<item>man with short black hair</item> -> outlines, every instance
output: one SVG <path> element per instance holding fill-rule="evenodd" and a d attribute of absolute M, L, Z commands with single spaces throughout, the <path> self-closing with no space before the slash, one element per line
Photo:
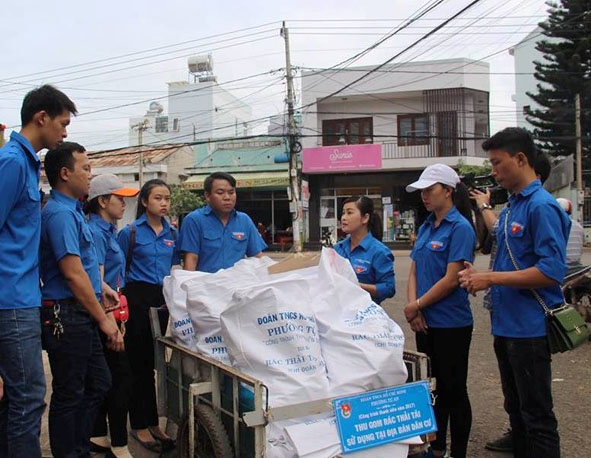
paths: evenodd
<path fill-rule="evenodd" d="M 23 457 L 36 458 L 42 456 L 39 440 L 42 413 L 45 407 L 44 397 L 46 389 L 41 352 L 41 336 L 39 310 L 41 299 L 39 284 L 39 261 L 38 250 L 40 237 L 41 199 L 39 188 L 40 161 L 37 154 L 41 149 L 57 147 L 66 137 L 71 114 L 77 114 L 76 105 L 63 93 L 50 85 L 45 85 L 29 92 L 24 98 L 21 110 L 22 127 L 19 133 L 12 131 L 9 142 L 0 150 L 0 372 L 0 377 L 4 382 L 4 398 L 0 404 L 0 458 Z"/>
<path fill-rule="evenodd" d="M 534 169 L 537 153 L 532 137 L 525 129 L 507 128 L 484 142 L 483 149 L 489 153 L 493 176 L 497 182 L 511 193 L 508 205 L 501 211 L 497 233 L 498 249 L 492 272 L 477 272 L 468 262 L 465 269 L 459 273 L 460 284 L 471 293 L 491 288 L 493 306 L 491 318 L 495 352 L 498 362 L 506 408 L 513 433 L 513 450 L 515 458 L 560 458 L 560 443 L 556 418 L 554 414 L 551 387 L 551 356 L 548 345 L 544 309 L 532 293 L 533 288 L 549 308 L 560 306 L 564 300 L 560 285 L 566 271 L 566 258 L 565 249 L 571 222 L 553 197 L 543 189 Z"/>
<path fill-rule="evenodd" d="M 123 351 L 123 338 L 113 318 L 106 314 L 100 302 L 102 287 L 98 260 L 92 235 L 83 214 L 81 198 L 88 194 L 91 175 L 90 163 L 83 147 L 76 143 L 66 142 L 48 152 L 45 158 L 45 171 L 52 189 L 47 203 L 42 212 L 42 223 L 40 253 L 40 267 L 42 283 L 42 332 L 43 344 L 48 353 L 53 379 L 52 385 L 53 389 L 49 412 L 49 428 L 51 448 L 54 458 L 87 457 L 90 449 L 90 438 L 99 406 L 110 388 L 111 380 L 98 332 L 99 328 L 107 337 L 107 347 L 115 351 Z M 116 293 L 111 291 L 110 301 L 117 302 Z"/>
<path fill-rule="evenodd" d="M 230 174 L 223 172 L 214 172 L 204 180 L 205 197 L 209 205 L 191 212 L 182 222 L 180 234 L 180 249 L 184 255 L 184 269 L 214 273 L 221 269 L 229 268 L 246 256 L 262 256 L 262 251 L 268 247 L 260 235 L 250 217 L 246 213 L 235 211 L 236 199 L 236 180 Z"/>

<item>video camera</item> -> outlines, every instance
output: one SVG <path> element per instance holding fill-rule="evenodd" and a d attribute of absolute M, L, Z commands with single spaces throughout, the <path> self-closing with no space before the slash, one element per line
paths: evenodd
<path fill-rule="evenodd" d="M 499 186 L 491 175 L 475 176 L 475 173 L 468 173 L 460 178 L 462 182 L 469 190 L 476 189 L 485 193 L 487 189 L 490 193 L 490 204 L 494 206 L 508 202 L 508 192 L 503 188 Z"/>

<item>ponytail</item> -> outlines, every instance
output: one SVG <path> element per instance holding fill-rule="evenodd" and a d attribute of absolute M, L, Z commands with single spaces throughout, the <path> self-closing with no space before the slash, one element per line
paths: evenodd
<path fill-rule="evenodd" d="M 380 214 L 375 211 L 370 215 L 370 219 L 368 223 L 368 228 L 371 232 L 372 236 L 381 242 L 383 237 L 382 219 Z"/>
<path fill-rule="evenodd" d="M 453 203 L 457 209 L 462 215 L 470 224 L 475 233 L 477 233 L 474 223 L 473 215 L 472 206 L 470 199 L 469 191 L 467 187 L 464 183 L 460 182 L 456 186 L 455 190 L 453 191 L 452 196 Z"/>

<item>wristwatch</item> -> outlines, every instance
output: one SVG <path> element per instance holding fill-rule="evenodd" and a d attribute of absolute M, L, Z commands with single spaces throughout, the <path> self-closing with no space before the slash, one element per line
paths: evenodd
<path fill-rule="evenodd" d="M 483 203 L 479 208 L 478 206 L 478 210 L 481 212 L 487 209 L 489 210 L 493 210 L 493 208 L 490 204 L 486 203 Z"/>

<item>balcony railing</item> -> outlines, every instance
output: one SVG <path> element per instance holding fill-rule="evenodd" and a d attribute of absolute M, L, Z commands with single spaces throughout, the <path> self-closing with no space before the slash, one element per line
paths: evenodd
<path fill-rule="evenodd" d="M 481 146 L 482 140 L 471 140 L 463 142 L 463 146 L 450 144 L 436 146 L 433 141 L 432 143 L 425 145 L 399 146 L 397 141 L 388 141 L 382 142 L 382 159 L 402 159 L 425 158 L 448 157 L 488 157 L 488 154 L 482 150 Z"/>

